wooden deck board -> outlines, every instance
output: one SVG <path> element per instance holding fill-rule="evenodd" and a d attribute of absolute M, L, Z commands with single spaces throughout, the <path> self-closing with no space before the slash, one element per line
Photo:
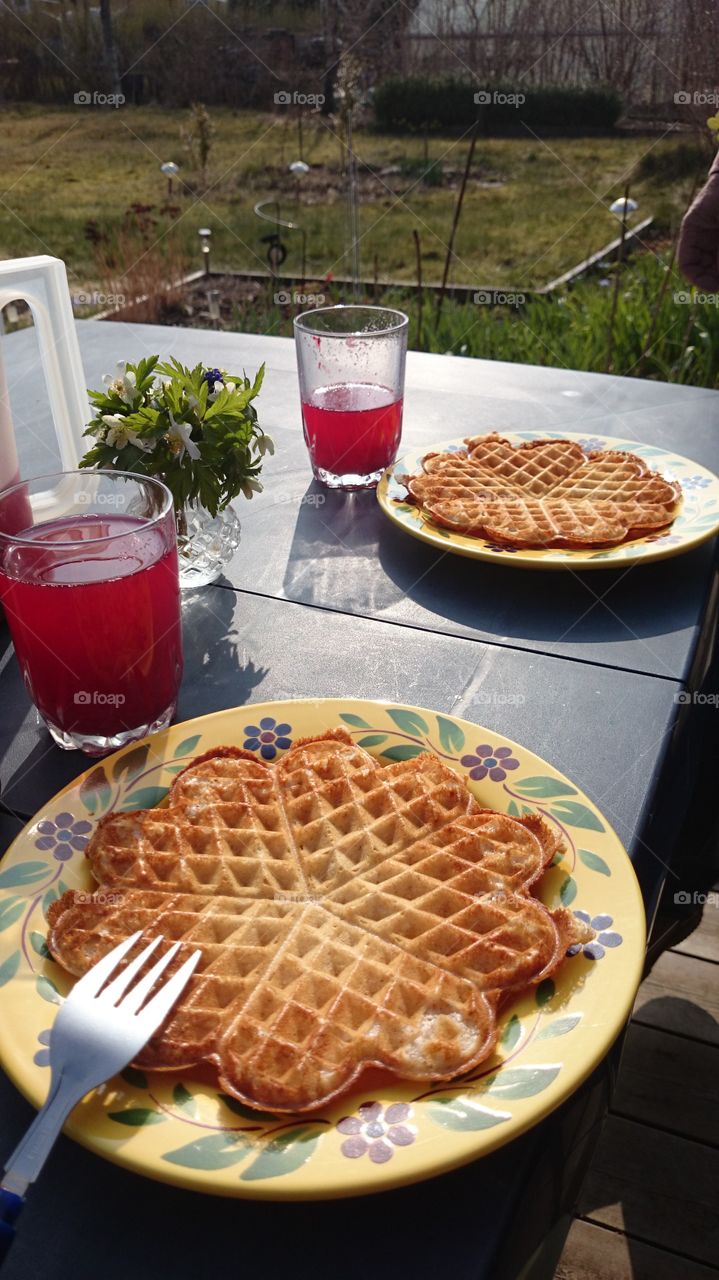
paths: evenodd
<path fill-rule="evenodd" d="M 719 1047 L 701 1043 L 635 1023 L 628 1028 L 618 1080 L 612 1103 L 612 1113 L 667 1130 L 692 1140 L 719 1146 L 719 1109 L 716 1104 L 719 1078 Z"/>
<path fill-rule="evenodd" d="M 653 969 L 640 988 L 635 1005 L 633 1018 L 641 1024 L 687 1036 L 719 1046 L 719 976 L 716 964 L 674 951 L 668 951 L 657 960 Z"/>
<path fill-rule="evenodd" d="M 714 1265 L 719 1257 L 719 1220 L 716 1213 L 716 1189 L 719 1184 L 719 1151 L 610 1114 L 604 1128 L 579 1204 L 579 1214 L 591 1221 L 621 1230 L 659 1248 L 665 1248 L 698 1262 Z"/>
<path fill-rule="evenodd" d="M 719 963 L 719 890 L 715 889 L 708 896 L 708 900 L 704 905 L 702 919 L 697 929 L 680 943 L 675 946 L 673 950 L 680 953 Z"/>
<path fill-rule="evenodd" d="M 700 1263 L 696 1263 L 633 1239 L 629 1239 L 623 1234 L 575 1218 L 573 1223 L 559 1264 L 555 1274 L 555 1280 L 717 1280 L 719 1272 Z"/>

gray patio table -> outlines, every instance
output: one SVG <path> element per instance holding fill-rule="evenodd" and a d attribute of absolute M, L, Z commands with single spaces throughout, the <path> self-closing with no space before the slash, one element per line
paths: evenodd
<path fill-rule="evenodd" d="M 268 364 L 258 411 L 278 450 L 265 467 L 265 493 L 241 504 L 243 541 L 219 583 L 185 597 L 186 666 L 177 718 L 276 698 L 349 696 L 396 700 L 454 713 L 527 746 L 563 770 L 597 802 L 624 841 L 639 877 L 650 923 L 666 877 L 683 889 L 678 833 L 704 800 L 702 762 L 717 730 L 705 703 L 680 697 L 716 689 L 715 615 L 717 591 L 715 547 L 709 543 L 679 558 L 627 571 L 541 574 L 462 560 L 411 540 L 385 518 L 372 494 L 330 495 L 313 481 L 302 438 L 292 342 L 272 337 L 85 321 L 77 326 L 88 385 L 96 387 L 118 359 L 157 353 L 235 370 Z M 270 1277 L 433 1277 L 441 1271 L 460 1280 L 550 1276 L 606 1109 L 619 1051 L 617 1046 L 581 1089 L 540 1126 L 490 1157 L 425 1183 L 368 1198 L 299 1205 L 228 1202 L 142 1181 L 62 1139 L 30 1201 L 4 1273 L 8 1279 L 188 1277 L 217 1271 L 238 1276 L 259 1268 Z M 484 430 L 538 427 L 633 438 L 684 453 L 705 466 L 719 470 L 719 393 L 569 371 L 409 353 L 403 442 L 409 448 Z M 40 805 L 86 766 L 85 758 L 53 748 L 27 700 L 5 631 L 0 631 L 0 849 Z M 23 331 L 6 340 L 5 354 L 24 475 L 39 474 L 56 466 L 32 334 Z M 9 1151 L 32 1111 L 4 1076 L 0 1080 L 3 1146 Z"/>

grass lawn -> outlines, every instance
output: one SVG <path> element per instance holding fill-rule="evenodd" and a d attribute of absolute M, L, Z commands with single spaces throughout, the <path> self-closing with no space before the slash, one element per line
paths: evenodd
<path fill-rule="evenodd" d="M 272 229 L 252 214 L 255 202 L 281 194 L 283 216 L 296 217 L 307 230 L 307 274 L 349 275 L 347 216 L 340 139 L 320 117 L 310 117 L 304 124 L 304 157 L 313 169 L 302 181 L 302 208 L 297 207 L 297 181 L 287 168 L 298 155 L 297 123 L 286 115 L 212 109 L 215 127 L 207 187 L 203 194 L 179 138 L 188 113 L 158 108 L 32 107 L 4 108 L 0 150 L 0 257 L 47 253 L 66 259 L 73 289 L 107 284 L 109 274 L 98 258 L 114 250 L 120 268 L 142 256 L 146 267 L 176 275 L 176 266 L 199 267 L 199 226 L 213 229 L 213 268 L 252 270 L 268 266 L 261 237 Z M 622 191 L 631 168 L 653 147 L 670 152 L 674 143 L 642 137 L 537 140 L 528 133 L 526 138 L 479 140 L 476 150 L 472 184 L 467 189 L 450 279 L 459 282 L 518 289 L 542 285 L 612 238 L 618 225 L 605 206 Z M 420 232 L 425 281 L 439 280 L 468 142 L 449 138 L 394 137 L 362 131 L 356 137 L 361 195 L 362 275 L 415 280 L 414 227 Z M 642 216 L 661 211 L 664 220 L 676 219 L 687 202 L 691 181 L 675 182 L 669 162 L 661 168 L 664 176 L 631 183 Z M 176 214 L 162 212 L 167 193 L 159 163 L 174 158 L 192 190 L 173 194 Z M 289 231 L 284 272 L 300 272 L 300 239 Z M 425 156 L 441 163 L 442 185 L 429 186 L 419 176 Z M 128 223 L 124 212 L 133 204 L 152 206 L 141 229 Z"/>

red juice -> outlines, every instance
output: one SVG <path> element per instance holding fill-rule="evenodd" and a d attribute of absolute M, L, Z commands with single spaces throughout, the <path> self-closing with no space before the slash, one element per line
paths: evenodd
<path fill-rule="evenodd" d="M 0 503 L 0 532 L 10 534 L 16 534 L 30 526 L 32 522 L 32 513 L 26 485 L 17 489 L 15 493 Z M 15 475 L 0 487 L 0 497 L 3 489 L 18 485 L 20 480 L 19 470 Z"/>
<path fill-rule="evenodd" d="M 110 735 L 151 723 L 175 702 L 182 669 L 182 646 L 176 545 L 164 522 L 151 524 L 123 515 L 91 515 L 56 519 L 25 530 L 22 542 L 0 544 L 0 602 L 4 605 L 26 689 L 43 717 L 67 733 Z"/>
<path fill-rule="evenodd" d="M 311 401 L 302 403 L 304 433 L 313 466 L 335 475 L 350 475 L 365 476 L 382 470 L 394 460 L 400 443 L 403 401 L 387 387 L 369 383 L 350 383 L 319 387 L 311 393 Z"/>

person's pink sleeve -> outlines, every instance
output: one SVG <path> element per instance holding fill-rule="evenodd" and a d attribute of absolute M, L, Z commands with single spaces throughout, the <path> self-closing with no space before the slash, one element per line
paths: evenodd
<path fill-rule="evenodd" d="M 677 264 L 681 272 L 692 284 L 705 291 L 719 293 L 719 154 L 711 167 L 708 180 L 684 216 L 681 226 L 677 252 Z"/>

